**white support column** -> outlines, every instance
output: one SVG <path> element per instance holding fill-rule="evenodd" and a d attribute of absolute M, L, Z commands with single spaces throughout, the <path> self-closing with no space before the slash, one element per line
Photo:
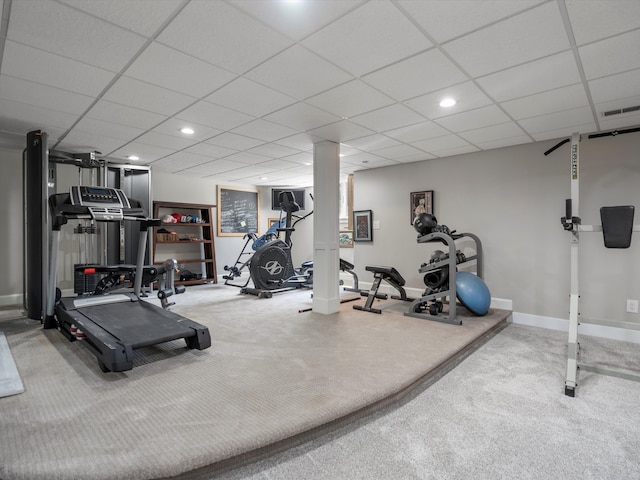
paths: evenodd
<path fill-rule="evenodd" d="M 313 167 L 314 179 L 314 261 L 313 284 L 313 311 L 319 313 L 330 314 L 338 312 L 340 303 L 339 292 L 339 170 L 340 166 L 339 153 L 339 144 L 331 141 L 324 141 L 314 145 L 314 163 Z"/>

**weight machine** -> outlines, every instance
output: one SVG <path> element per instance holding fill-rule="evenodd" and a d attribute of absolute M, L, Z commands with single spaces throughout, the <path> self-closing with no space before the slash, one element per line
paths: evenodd
<path fill-rule="evenodd" d="M 574 133 L 570 139 L 565 139 L 543 154 L 548 155 L 563 144 L 571 142 L 570 156 L 571 198 L 565 201 L 565 216 L 560 219 L 564 229 L 571 233 L 570 256 L 570 304 L 568 342 L 567 369 L 564 394 L 574 398 L 577 385 L 578 369 L 636 381 L 640 381 L 640 373 L 624 369 L 580 361 L 580 345 L 578 341 L 578 328 L 581 323 L 614 327 L 618 328 L 640 330 L 640 324 L 621 321 L 585 318 L 579 315 L 579 248 L 580 232 L 603 232 L 605 248 L 629 248 L 633 231 L 640 231 L 640 225 L 633 225 L 634 206 L 624 206 L 604 207 L 600 209 L 601 225 L 583 225 L 579 213 L 579 151 L 580 133 Z M 639 128 L 591 135 L 590 139 L 609 135 L 614 136 L 620 133 L 640 132 Z"/>

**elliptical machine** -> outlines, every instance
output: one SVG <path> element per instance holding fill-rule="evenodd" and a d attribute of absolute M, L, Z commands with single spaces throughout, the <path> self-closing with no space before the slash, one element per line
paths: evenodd
<path fill-rule="evenodd" d="M 241 293 L 255 295 L 261 298 L 271 298 L 273 294 L 301 288 L 311 288 L 313 284 L 313 261 L 303 262 L 300 268 L 295 268 L 292 261 L 291 250 L 293 243 L 291 237 L 297 223 L 312 215 L 313 211 L 303 216 L 295 215 L 300 209 L 291 191 L 284 191 L 279 194 L 280 208 L 280 219 L 264 236 L 246 235 L 245 245 L 235 265 L 231 267 L 225 266 L 229 274 L 225 275 L 225 284 L 241 287 Z M 239 276 L 245 267 L 249 267 L 250 277 L 244 285 L 233 285 L 230 281 Z M 252 239 L 255 252 L 250 259 L 244 262 L 240 260 Z M 284 232 L 284 240 L 276 237 L 280 232 Z M 253 287 L 247 286 L 251 279 Z"/>

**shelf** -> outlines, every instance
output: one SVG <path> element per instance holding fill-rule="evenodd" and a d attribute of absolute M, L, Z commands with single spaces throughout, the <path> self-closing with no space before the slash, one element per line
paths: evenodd
<path fill-rule="evenodd" d="M 154 234 L 153 253 L 153 264 L 161 264 L 168 258 L 175 258 L 179 265 L 204 264 L 203 272 L 192 272 L 198 274 L 202 273 L 206 278 L 184 281 L 176 281 L 175 283 L 181 285 L 193 285 L 207 283 L 217 283 L 217 278 L 213 229 L 213 214 L 212 210 L 214 206 L 209 205 L 158 201 L 154 201 L 154 218 L 161 218 L 165 215 L 176 213 L 187 215 L 193 215 L 204 220 L 204 223 L 162 223 L 154 228 L 159 229 L 163 228 L 167 230 L 189 228 L 202 230 L 196 235 L 203 238 L 195 240 L 181 240 L 159 241 Z M 176 245 L 185 245 L 194 247 L 190 249 L 180 248 L 170 249 Z M 186 233 L 188 230 L 180 230 Z"/>

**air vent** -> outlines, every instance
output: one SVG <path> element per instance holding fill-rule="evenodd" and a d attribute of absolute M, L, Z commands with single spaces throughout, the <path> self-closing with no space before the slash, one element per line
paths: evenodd
<path fill-rule="evenodd" d="M 633 112 L 638 111 L 640 111 L 640 106 L 635 106 L 631 107 L 627 107 L 619 109 L 612 110 L 601 113 L 603 117 L 607 117 L 620 114 Z"/>

